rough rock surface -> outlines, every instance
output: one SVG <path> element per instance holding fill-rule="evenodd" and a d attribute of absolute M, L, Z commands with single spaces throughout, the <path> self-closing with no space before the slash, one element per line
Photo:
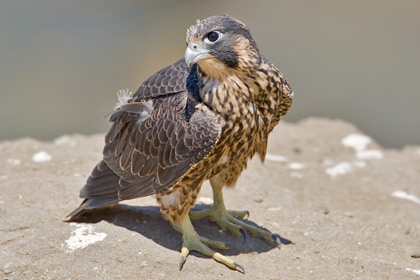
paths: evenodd
<path fill-rule="evenodd" d="M 251 213 L 250 220 L 280 234 L 285 243 L 280 250 L 257 238 L 248 237 L 245 243 L 229 234 L 220 232 L 217 227 L 206 219 L 194 224 L 200 235 L 230 243 L 234 246 L 224 253 L 242 264 L 246 270 L 245 276 L 207 258 L 192 253 L 182 271 L 178 271 L 181 237 L 161 216 L 153 198 L 143 198 L 126 202 L 114 209 L 95 214 L 81 224 L 61 222 L 62 218 L 80 203 L 78 193 L 90 172 L 101 156 L 104 135 L 87 136 L 75 135 L 61 137 L 50 144 L 28 139 L 0 143 L 0 276 L 4 279 L 274 279 L 420 279 L 420 273 L 420 185 L 420 147 L 408 147 L 401 150 L 385 150 L 363 135 L 353 126 L 345 122 L 319 119 L 308 119 L 295 124 L 282 122 L 270 137 L 268 157 L 262 166 L 258 157 L 254 158 L 234 189 L 225 190 L 225 202 L 229 209 L 248 209 Z M 197 207 L 206 208 L 211 201 L 211 191 L 207 183 L 203 187 Z"/>

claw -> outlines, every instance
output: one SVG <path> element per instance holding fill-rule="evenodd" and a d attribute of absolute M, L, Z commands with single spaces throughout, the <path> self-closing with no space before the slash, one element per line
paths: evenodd
<path fill-rule="evenodd" d="M 190 251 L 195 251 L 200 253 L 206 256 L 212 257 L 216 261 L 221 263 L 225 265 L 231 269 L 237 270 L 244 273 L 244 268 L 233 260 L 221 254 L 210 249 L 209 246 L 220 249 L 229 249 L 224 242 L 217 241 L 208 239 L 204 237 L 199 236 L 194 229 L 188 215 L 185 215 L 181 220 L 177 222 L 173 225 L 175 229 L 182 233 L 183 244 L 182 245 L 180 262 L 179 265 L 181 271 Z"/>
<path fill-rule="evenodd" d="M 239 231 L 240 231 L 243 237 L 243 243 L 245 243 L 246 242 L 247 234 L 246 230 L 244 228 L 240 227 L 239 226 Z"/>
<path fill-rule="evenodd" d="M 181 256 L 179 270 L 181 271 L 185 262 L 185 257 L 183 256 Z"/>
<path fill-rule="evenodd" d="M 188 248 L 184 247 L 181 250 L 180 269 L 179 267 L 180 271 L 181 271 L 183 267 L 187 257 L 189 253 L 189 252 Z"/>
<path fill-rule="evenodd" d="M 225 256 L 220 254 L 220 253 L 217 252 L 213 254 L 213 259 L 224 264 L 231 269 L 236 270 L 242 273 L 245 273 L 245 271 L 242 265 L 233 260 L 230 259 Z"/>
<path fill-rule="evenodd" d="M 281 244 L 281 239 L 279 234 L 274 234 L 272 235 L 273 241 L 275 241 L 277 243 L 279 248 L 280 248 L 282 243 Z"/>
<path fill-rule="evenodd" d="M 242 273 L 245 274 L 245 270 L 243 266 L 235 261 L 232 263 L 236 266 L 236 270 L 237 270 Z"/>

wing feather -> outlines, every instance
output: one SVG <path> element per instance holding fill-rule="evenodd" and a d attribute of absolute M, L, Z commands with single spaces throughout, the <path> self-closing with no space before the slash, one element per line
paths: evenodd
<path fill-rule="evenodd" d="M 185 91 L 186 89 L 186 81 L 189 74 L 187 66 L 184 59 L 181 59 L 173 64 L 164 68 L 153 75 L 146 80 L 140 87 L 134 95 L 135 101 L 149 100 L 149 99 L 160 96 Z"/>
<path fill-rule="evenodd" d="M 103 198 L 118 198 L 117 189 L 119 178 L 107 165 L 104 161 L 101 161 L 93 170 L 85 185 L 80 192 L 80 198 L 96 198 L 98 197 Z"/>
<path fill-rule="evenodd" d="M 111 205 L 121 200 L 150 195 L 163 190 L 168 186 L 174 184 L 183 177 L 190 167 L 203 159 L 195 156 L 197 147 L 191 146 L 186 149 L 176 150 L 177 142 L 186 137 L 184 126 L 190 126 L 186 122 L 178 105 L 186 98 L 186 83 L 189 73 L 183 58 L 175 63 L 159 71 L 146 80 L 140 87 L 129 102 L 120 106 L 118 110 L 113 113 L 110 120 L 113 124 L 105 139 L 104 158 L 94 169 L 87 182 L 80 192 L 80 196 L 85 199 L 79 207 L 67 216 L 66 220 L 70 221 L 77 218 L 90 209 L 103 207 Z M 213 147 L 218 140 L 219 133 L 217 133 L 215 138 L 207 142 Z M 174 99 L 173 95 L 183 95 Z M 210 113 L 209 118 L 216 120 Z M 156 106 L 151 105 L 156 102 Z"/>
<path fill-rule="evenodd" d="M 188 95 L 187 91 L 154 100 L 153 108 L 147 117 L 139 119 L 133 115 L 121 130 L 119 136 L 105 146 L 104 153 L 104 159 L 113 172 L 120 177 L 119 199 L 129 199 L 162 191 L 175 184 L 187 173 L 189 169 L 207 156 L 216 144 L 219 138 L 221 128 L 214 114 L 206 107 L 198 109 L 193 113 L 188 122 L 185 117 L 185 106 Z M 121 115 L 116 124 L 127 119 L 125 115 Z M 109 135 L 115 135 L 111 128 Z M 136 122 L 133 129 L 128 129 L 133 126 L 132 122 Z M 127 139 L 132 140 L 130 144 Z"/>
<path fill-rule="evenodd" d="M 96 205 L 106 205 L 116 201 L 145 196 L 164 191 L 178 182 L 195 165 L 205 158 L 212 150 L 220 139 L 221 128 L 213 112 L 207 106 L 202 106 L 186 89 L 186 81 L 189 75 L 187 67 L 183 59 L 158 72 L 147 79 L 135 94 L 128 104 L 121 105 L 111 116 L 112 127 L 105 137 L 104 160 L 99 163 L 81 192 L 81 196 L 87 199 L 81 207 L 87 208 Z M 186 108 L 187 101 L 193 107 Z"/>

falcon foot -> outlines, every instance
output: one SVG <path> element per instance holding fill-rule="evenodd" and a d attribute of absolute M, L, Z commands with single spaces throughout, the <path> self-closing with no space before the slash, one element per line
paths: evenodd
<path fill-rule="evenodd" d="M 218 204 L 214 204 L 211 209 L 198 211 L 191 211 L 189 215 L 191 220 L 194 221 L 207 217 L 213 222 L 214 222 L 224 231 L 228 231 L 238 237 L 240 236 L 244 236 L 244 243 L 246 239 L 246 231 L 253 237 L 258 236 L 270 242 L 276 242 L 279 248 L 281 245 L 280 239 L 278 234 L 274 234 L 268 231 L 248 224 L 238 219 L 249 215 L 249 211 L 236 211 L 228 210 L 224 209 L 224 205 Z"/>
<path fill-rule="evenodd" d="M 217 249 L 224 250 L 230 249 L 229 248 L 226 243 L 212 240 L 199 236 L 194 229 L 188 216 L 186 216 L 180 221 L 174 224 L 174 228 L 178 231 L 182 233 L 183 242 L 181 252 L 180 266 L 180 270 L 182 269 L 190 251 L 196 251 L 208 256 L 234 270 L 236 270 L 242 273 L 245 273 L 243 266 L 231 259 L 209 248 L 210 246 Z"/>

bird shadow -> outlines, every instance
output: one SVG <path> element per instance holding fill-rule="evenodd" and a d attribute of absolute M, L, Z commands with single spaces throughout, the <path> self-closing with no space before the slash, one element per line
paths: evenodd
<path fill-rule="evenodd" d="M 136 206 L 120 204 L 118 206 L 108 209 L 95 210 L 81 217 L 75 222 L 88 223 L 97 223 L 101 221 L 105 221 L 109 223 L 138 233 L 160 245 L 168 249 L 176 251 L 180 251 L 182 244 L 182 237 L 180 233 L 174 230 L 170 223 L 163 218 L 158 206 Z M 207 218 L 193 223 L 195 229 L 199 235 L 211 239 L 225 242 L 229 245 L 229 249 L 223 252 L 224 255 L 237 255 L 241 253 L 261 253 L 269 251 L 278 247 L 275 242 L 270 243 L 258 237 L 252 237 L 248 235 L 245 237 L 236 237 L 229 233 L 222 232 L 215 223 L 210 222 Z M 209 209 L 210 205 L 198 204 L 191 210 L 200 210 Z M 280 241 L 282 245 L 287 245 L 294 244 L 293 242 L 280 236 Z M 241 219 L 244 223 L 261 228 L 263 228 L 250 221 Z M 192 252 L 195 256 L 202 257 L 202 254 L 196 254 Z"/>

